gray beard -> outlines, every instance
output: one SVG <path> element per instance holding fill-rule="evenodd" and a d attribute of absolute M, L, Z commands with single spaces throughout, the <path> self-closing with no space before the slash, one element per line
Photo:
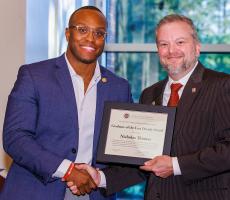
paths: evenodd
<path fill-rule="evenodd" d="M 167 65 L 163 65 L 164 69 L 169 73 L 167 74 L 176 75 L 187 70 L 188 69 L 194 66 L 198 59 L 196 56 L 195 58 L 192 62 L 188 63 L 183 62 L 182 65 L 178 66 L 180 67 L 177 66 L 177 67 L 169 65 L 165 66 Z"/>
<path fill-rule="evenodd" d="M 171 65 L 165 66 L 166 71 L 170 74 L 175 75 L 176 75 L 184 71 L 186 71 L 186 70 L 188 67 L 187 68 L 184 62 L 183 65 L 179 67 L 169 66 Z"/>

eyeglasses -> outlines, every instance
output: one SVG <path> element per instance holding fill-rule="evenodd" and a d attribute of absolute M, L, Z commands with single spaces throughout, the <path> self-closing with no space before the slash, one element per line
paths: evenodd
<path fill-rule="evenodd" d="M 88 32 L 92 32 L 93 34 L 94 39 L 99 40 L 104 40 L 106 36 L 107 32 L 106 32 L 102 30 L 97 29 L 93 29 L 87 26 L 77 25 L 71 25 L 70 24 L 69 29 L 73 29 L 77 31 L 77 32 L 80 36 L 85 37 L 90 33 Z"/>

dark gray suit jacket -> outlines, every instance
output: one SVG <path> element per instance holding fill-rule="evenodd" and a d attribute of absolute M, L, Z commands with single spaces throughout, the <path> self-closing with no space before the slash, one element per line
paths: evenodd
<path fill-rule="evenodd" d="M 155 200 L 159 199 L 164 200 L 224 200 L 230 199 L 230 103 L 230 76 L 226 74 L 206 69 L 199 63 L 187 83 L 185 87 L 179 103 L 177 109 L 173 140 L 171 150 L 171 156 L 177 156 L 182 174 L 181 176 L 172 176 L 165 179 L 157 177 L 151 173 L 148 175 L 145 196 L 145 200 Z M 107 190 L 108 194 L 127 186 L 129 184 L 144 180 L 144 176 L 139 170 L 130 168 L 123 167 L 117 168 L 112 167 L 104 170 L 107 181 Z M 153 105 L 151 104 L 162 105 L 163 92 L 168 79 L 165 79 L 145 89 L 142 94 L 139 103 Z"/>

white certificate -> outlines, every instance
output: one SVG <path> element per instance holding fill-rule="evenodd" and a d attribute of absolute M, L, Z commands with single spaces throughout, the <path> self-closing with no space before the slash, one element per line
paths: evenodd
<path fill-rule="evenodd" d="M 151 159 L 156 156 L 166 154 L 170 154 L 171 143 L 175 116 L 175 108 L 160 106 L 145 105 L 139 104 L 115 103 L 110 102 L 105 104 L 105 107 L 103 116 L 101 134 L 98 147 L 97 161 L 102 162 L 121 163 L 139 165 L 143 164 L 145 160 Z"/>
<path fill-rule="evenodd" d="M 153 157 L 158 155 L 162 155 L 164 143 L 168 113 L 158 113 L 146 112 L 134 111 L 126 110 L 112 109 L 111 114 L 109 125 L 108 134 L 106 143 L 105 154 L 136 157 L 152 159 Z"/>

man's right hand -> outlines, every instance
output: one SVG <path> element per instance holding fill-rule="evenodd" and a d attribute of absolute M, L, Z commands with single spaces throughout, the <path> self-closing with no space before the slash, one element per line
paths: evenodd
<path fill-rule="evenodd" d="M 100 174 L 97 169 L 94 168 L 89 165 L 85 164 L 75 164 L 75 168 L 77 171 L 81 171 L 81 172 L 83 171 L 90 175 L 93 180 L 93 183 L 97 186 L 100 184 L 101 179 Z M 82 189 L 78 188 L 80 187 L 72 181 L 68 181 L 67 179 L 67 185 L 72 192 L 73 194 L 80 195 L 82 194 Z M 94 188 L 93 189 L 97 188 L 96 187 Z M 88 187 L 87 188 L 88 190 Z"/>
<path fill-rule="evenodd" d="M 97 185 L 94 181 L 93 179 L 87 171 L 83 169 L 76 167 L 77 165 L 76 163 L 75 166 L 72 170 L 71 173 L 65 180 L 66 181 L 68 186 L 70 187 L 69 185 L 75 186 L 78 188 L 76 189 L 74 194 L 79 195 L 86 195 L 84 194 L 89 193 L 94 189 L 96 189 Z"/>

